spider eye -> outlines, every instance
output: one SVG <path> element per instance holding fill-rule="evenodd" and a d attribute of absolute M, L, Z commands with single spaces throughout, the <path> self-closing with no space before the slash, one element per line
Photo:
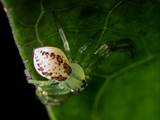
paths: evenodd
<path fill-rule="evenodd" d="M 88 85 L 86 81 L 84 80 L 82 80 L 82 84 L 83 83 L 81 87 L 82 88 L 84 88 Z"/>

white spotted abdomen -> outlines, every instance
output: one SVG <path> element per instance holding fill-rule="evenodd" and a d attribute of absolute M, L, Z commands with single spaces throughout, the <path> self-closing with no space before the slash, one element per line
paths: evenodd
<path fill-rule="evenodd" d="M 37 72 L 42 76 L 50 80 L 56 80 L 61 81 L 67 79 L 70 75 L 72 71 L 72 69 L 71 68 L 68 60 L 64 53 L 59 48 L 53 47 L 41 47 L 34 50 L 34 56 L 33 60 L 34 62 L 34 66 Z"/>

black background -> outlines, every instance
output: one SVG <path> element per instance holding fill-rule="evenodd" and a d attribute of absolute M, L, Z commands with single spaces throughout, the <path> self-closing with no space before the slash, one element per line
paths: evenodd
<path fill-rule="evenodd" d="M 47 113 L 44 107 L 40 102 L 35 95 L 35 90 L 34 86 L 28 84 L 25 78 L 24 72 L 24 66 L 23 64 L 14 40 L 12 34 L 6 15 L 4 11 L 1 2 L 0 4 L 0 76 L 0 87 L 2 90 L 0 91 L 1 93 L 0 99 L 2 100 L 0 110 L 1 108 L 1 120 L 9 120 L 7 119 L 14 120 L 42 120 L 49 120 Z"/>

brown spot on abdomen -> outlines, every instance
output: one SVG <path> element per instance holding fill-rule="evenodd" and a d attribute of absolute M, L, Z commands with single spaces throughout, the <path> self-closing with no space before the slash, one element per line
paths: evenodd
<path fill-rule="evenodd" d="M 55 54 L 53 53 L 51 53 L 50 56 L 53 60 L 55 58 Z"/>
<path fill-rule="evenodd" d="M 45 70 L 41 67 L 39 67 L 38 69 L 39 71 L 43 71 Z"/>
<path fill-rule="evenodd" d="M 56 55 L 58 56 L 56 57 L 59 65 L 64 62 L 63 61 L 63 60 L 61 56 L 60 55 Z"/>
<path fill-rule="evenodd" d="M 60 75 L 56 77 L 51 77 L 51 79 L 54 79 L 59 81 L 63 81 L 68 78 L 61 76 L 63 75 Z"/>
<path fill-rule="evenodd" d="M 66 63 L 63 64 L 64 72 L 65 74 L 66 72 L 69 76 L 71 74 L 72 70 L 70 66 Z"/>

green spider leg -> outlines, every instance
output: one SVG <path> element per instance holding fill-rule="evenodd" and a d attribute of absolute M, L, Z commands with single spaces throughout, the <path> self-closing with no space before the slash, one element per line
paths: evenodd
<path fill-rule="evenodd" d="M 39 83 L 38 84 L 40 85 L 34 84 L 36 87 L 36 93 L 39 98 L 40 98 L 41 102 L 45 103 L 43 104 L 52 105 L 60 105 L 64 98 L 62 98 L 63 95 L 63 97 L 70 93 L 70 89 L 66 88 L 58 88 L 61 86 L 57 85 L 48 83 L 48 81 L 45 81 L 45 85 L 41 85 L 44 83 L 41 84 L 38 80 Z M 33 81 L 33 80 L 32 79 L 32 83 L 33 85 Z M 37 80 L 34 81 L 35 82 L 37 82 Z"/>
<path fill-rule="evenodd" d="M 58 83 L 60 82 L 54 82 L 57 80 L 47 80 L 49 81 L 43 80 L 35 80 L 31 79 L 33 80 L 28 80 L 29 83 L 34 84 L 34 85 L 40 87 L 38 88 L 42 88 L 41 92 L 42 91 L 45 92 L 46 90 L 47 95 L 62 95 L 66 94 L 70 92 L 70 88 L 66 87 L 68 86 L 63 86 L 65 85 Z"/>
<path fill-rule="evenodd" d="M 58 31 L 59 34 L 63 43 L 67 58 L 68 58 L 70 62 L 72 62 L 71 55 L 71 51 L 69 45 L 69 43 L 66 36 L 61 24 L 60 21 L 57 16 L 55 12 L 56 11 L 52 11 L 52 14 L 56 24 Z"/>
<path fill-rule="evenodd" d="M 54 82 L 57 80 L 35 80 L 31 79 L 27 81 L 29 82 L 27 83 L 33 84 L 36 88 L 36 93 L 42 103 L 49 105 L 59 105 L 63 102 L 64 96 L 65 96 L 71 92 L 69 91 L 71 91 L 69 87 L 64 84 L 61 83 L 60 85 L 58 82 Z"/>

